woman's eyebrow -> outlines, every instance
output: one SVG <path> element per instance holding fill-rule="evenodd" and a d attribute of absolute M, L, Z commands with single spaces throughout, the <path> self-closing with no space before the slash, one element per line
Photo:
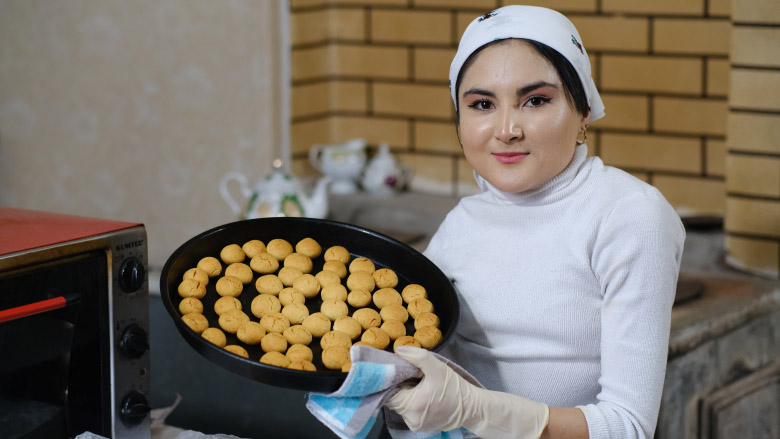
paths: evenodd
<path fill-rule="evenodd" d="M 525 86 L 518 89 L 516 93 L 519 96 L 521 96 L 531 92 L 537 89 L 545 87 L 551 87 L 557 89 L 559 88 L 557 84 L 550 83 L 545 81 L 538 81 Z M 462 98 L 464 98 L 470 95 L 480 95 L 495 98 L 495 93 L 491 91 L 485 89 L 477 88 L 471 88 L 463 93 Z"/>
<path fill-rule="evenodd" d="M 476 88 L 472 88 L 464 92 L 462 96 L 464 98 L 470 95 L 482 95 L 495 98 L 495 94 L 493 92 L 483 89 Z"/>

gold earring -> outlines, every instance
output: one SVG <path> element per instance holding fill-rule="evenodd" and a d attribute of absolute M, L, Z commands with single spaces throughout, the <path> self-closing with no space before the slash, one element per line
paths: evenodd
<path fill-rule="evenodd" d="M 579 144 L 583 144 L 586 143 L 587 139 L 587 125 L 585 125 L 580 133 L 583 135 L 583 139 L 581 140 L 577 139 L 577 143 Z"/>

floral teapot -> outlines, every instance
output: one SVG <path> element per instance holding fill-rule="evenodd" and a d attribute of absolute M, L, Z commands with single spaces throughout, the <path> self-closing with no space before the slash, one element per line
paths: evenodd
<path fill-rule="evenodd" d="M 291 175 L 284 172 L 282 168 L 282 161 L 278 159 L 273 162 L 273 172 L 257 181 L 254 188 L 250 187 L 246 176 L 236 171 L 227 172 L 220 182 L 220 194 L 235 215 L 243 219 L 250 219 L 264 217 L 276 217 L 280 216 L 299 217 L 324 218 L 328 212 L 328 203 L 327 186 L 329 182 L 329 177 L 322 178 L 317 181 L 311 194 L 307 196 L 304 192 L 299 181 Z M 245 198 L 246 210 L 242 210 L 241 206 L 232 195 L 229 190 L 229 186 L 232 181 L 240 183 L 240 193 Z"/>

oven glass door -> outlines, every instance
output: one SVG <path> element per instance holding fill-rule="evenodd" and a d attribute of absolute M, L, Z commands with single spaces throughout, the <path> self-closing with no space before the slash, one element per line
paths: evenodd
<path fill-rule="evenodd" d="M 106 253 L 98 251 L 62 258 L 37 265 L 0 273 L 0 316 L 6 316 L 0 324 L 0 429 L 4 438 L 58 438 L 73 437 L 86 431 L 110 437 L 110 371 L 108 313 L 108 265 Z"/>

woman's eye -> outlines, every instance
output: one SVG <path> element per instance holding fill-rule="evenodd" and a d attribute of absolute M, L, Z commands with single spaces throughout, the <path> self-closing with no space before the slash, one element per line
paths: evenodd
<path fill-rule="evenodd" d="M 473 102 L 468 106 L 479 110 L 487 110 L 491 108 L 492 107 L 492 103 L 490 101 L 486 100 L 478 100 Z"/>
<path fill-rule="evenodd" d="M 551 100 L 550 98 L 546 98 L 541 96 L 533 96 L 527 101 L 530 106 L 533 107 L 537 107 L 550 102 Z"/>

